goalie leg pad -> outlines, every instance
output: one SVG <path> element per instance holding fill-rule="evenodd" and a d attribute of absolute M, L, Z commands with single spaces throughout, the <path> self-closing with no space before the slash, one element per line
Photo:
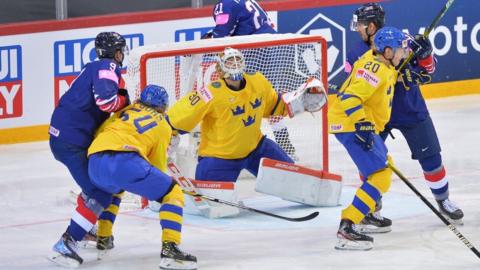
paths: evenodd
<path fill-rule="evenodd" d="M 338 206 L 342 187 L 341 181 L 329 179 L 325 179 L 322 172 L 297 165 L 270 159 L 262 158 L 260 162 L 260 166 L 255 189 L 258 192 L 275 196 L 286 200 L 314 206 Z"/>

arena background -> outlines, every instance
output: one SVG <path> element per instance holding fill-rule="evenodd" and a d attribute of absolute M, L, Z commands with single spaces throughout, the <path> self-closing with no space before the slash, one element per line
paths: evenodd
<path fill-rule="evenodd" d="M 136 6 L 134 1 L 75 1 L 69 0 L 69 19 L 60 21 L 54 20 L 44 20 L 33 22 L 5 23 L 0 25 L 0 144 L 44 140 L 48 138 L 47 130 L 50 116 L 59 97 L 67 90 L 69 85 L 84 65 L 95 58 L 92 41 L 99 31 L 116 31 L 126 36 L 131 47 L 167 42 L 178 42 L 200 38 L 201 34 L 213 28 L 212 5 L 196 9 L 187 6 L 190 1 L 186 1 L 187 7 L 161 10 L 153 1 L 141 1 L 146 5 Z M 456 2 L 430 35 L 439 61 L 433 83 L 421 89 L 427 98 L 480 93 L 480 71 L 477 66 L 480 61 L 480 18 L 477 13 L 480 8 L 480 1 L 466 0 Z M 348 29 L 352 12 L 362 3 L 372 1 L 291 0 L 287 1 L 258 1 L 267 11 L 281 33 L 288 32 L 323 35 L 328 41 L 329 80 L 337 84 L 342 81 L 342 70 L 347 48 L 359 40 L 358 35 Z M 445 1 L 431 0 L 417 1 L 411 0 L 380 1 L 387 11 L 387 25 L 393 25 L 414 34 L 423 32 L 443 6 Z M 2 11 L 21 19 L 37 13 L 35 18 L 52 19 L 52 10 L 43 6 L 36 8 L 35 1 L 29 1 L 31 6 L 19 7 L 21 1 L 8 1 Z M 109 8 L 109 2 L 113 12 L 142 11 L 85 17 L 75 6 L 96 6 L 90 14 L 105 14 Z M 167 3 L 186 4 L 181 1 L 162 1 Z M 214 1 L 203 1 L 208 4 Z"/>

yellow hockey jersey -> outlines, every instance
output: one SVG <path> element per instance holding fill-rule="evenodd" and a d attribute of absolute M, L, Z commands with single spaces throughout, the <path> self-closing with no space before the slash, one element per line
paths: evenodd
<path fill-rule="evenodd" d="M 329 132 L 334 133 L 351 132 L 355 131 L 354 125 L 361 120 L 370 122 L 375 125 L 376 133 L 382 132 L 390 117 L 394 88 L 397 78 L 397 73 L 394 67 L 383 63 L 374 55 L 372 50 L 368 50 L 355 64 L 351 73 L 340 89 L 337 95 L 329 98 L 329 109 L 328 114 Z"/>
<path fill-rule="evenodd" d="M 214 81 L 204 88 L 188 94 L 182 98 L 167 111 L 169 121 L 173 128 L 185 131 L 190 131 L 201 122 L 201 138 L 198 155 L 228 159 L 244 158 L 254 150 L 263 136 L 260 129 L 262 118 L 274 115 L 286 115 L 287 111 L 279 95 L 268 80 L 262 74 L 258 73 L 244 75 L 246 83 L 244 88 L 238 91 L 230 90 L 223 80 Z"/>
<path fill-rule="evenodd" d="M 104 122 L 97 132 L 94 140 L 88 150 L 88 155 L 103 151 L 132 151 L 136 152 L 154 166 L 162 171 L 166 171 L 167 157 L 167 149 L 171 140 L 172 129 L 165 119 L 164 115 L 149 107 L 137 102 L 127 107 L 116 113 Z"/>

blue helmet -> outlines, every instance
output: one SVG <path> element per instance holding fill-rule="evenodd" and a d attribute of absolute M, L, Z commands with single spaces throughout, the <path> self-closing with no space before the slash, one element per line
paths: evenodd
<path fill-rule="evenodd" d="M 147 85 L 143 90 L 140 96 L 140 101 L 144 104 L 151 107 L 161 111 L 165 111 L 167 108 L 169 103 L 169 99 L 167 91 L 163 87 L 155 85 Z"/>
<path fill-rule="evenodd" d="M 113 59 L 117 50 L 119 50 L 126 54 L 128 53 L 128 46 L 126 45 L 126 41 L 124 37 L 119 34 L 115 32 L 101 32 L 96 36 L 95 41 L 95 48 L 98 58 L 109 58 Z"/>
<path fill-rule="evenodd" d="M 396 28 L 392 27 L 383 27 L 375 34 L 374 41 L 375 50 L 383 54 L 386 48 L 388 47 L 394 50 L 394 51 L 399 48 L 407 48 L 408 44 L 405 34 L 400 30 Z"/>

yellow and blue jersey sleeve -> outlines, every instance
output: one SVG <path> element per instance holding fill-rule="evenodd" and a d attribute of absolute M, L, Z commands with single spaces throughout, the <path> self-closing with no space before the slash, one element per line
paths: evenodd
<path fill-rule="evenodd" d="M 378 133 L 383 130 L 390 117 L 394 87 L 397 77 L 394 67 L 386 65 L 378 60 L 370 49 L 355 64 L 351 73 L 340 89 L 336 96 L 328 98 L 330 103 L 328 116 L 329 122 L 329 130 L 331 133 L 346 132 L 351 132 L 355 130 L 354 124 L 360 121 L 368 121 L 374 124 Z"/>
<path fill-rule="evenodd" d="M 281 94 L 276 91 L 273 87 L 271 83 L 260 73 L 256 73 L 255 76 L 251 77 L 252 84 L 263 84 L 263 88 L 265 89 L 265 108 L 264 112 L 263 117 L 278 116 L 286 116 L 288 113 L 284 103 L 281 98 Z"/>
<path fill-rule="evenodd" d="M 153 165 L 162 171 L 166 171 L 167 149 L 170 142 L 172 131 L 164 116 L 153 109 L 140 103 L 135 103 L 118 112 L 104 122 L 97 132 L 96 136 L 88 150 L 88 155 L 104 151 L 132 151 L 136 152 Z"/>
<path fill-rule="evenodd" d="M 189 93 L 176 102 L 167 112 L 169 122 L 172 126 L 176 130 L 189 132 L 197 126 L 208 113 L 211 113 L 210 108 L 214 103 L 209 100 L 204 100 L 199 92 L 194 91 Z"/>

